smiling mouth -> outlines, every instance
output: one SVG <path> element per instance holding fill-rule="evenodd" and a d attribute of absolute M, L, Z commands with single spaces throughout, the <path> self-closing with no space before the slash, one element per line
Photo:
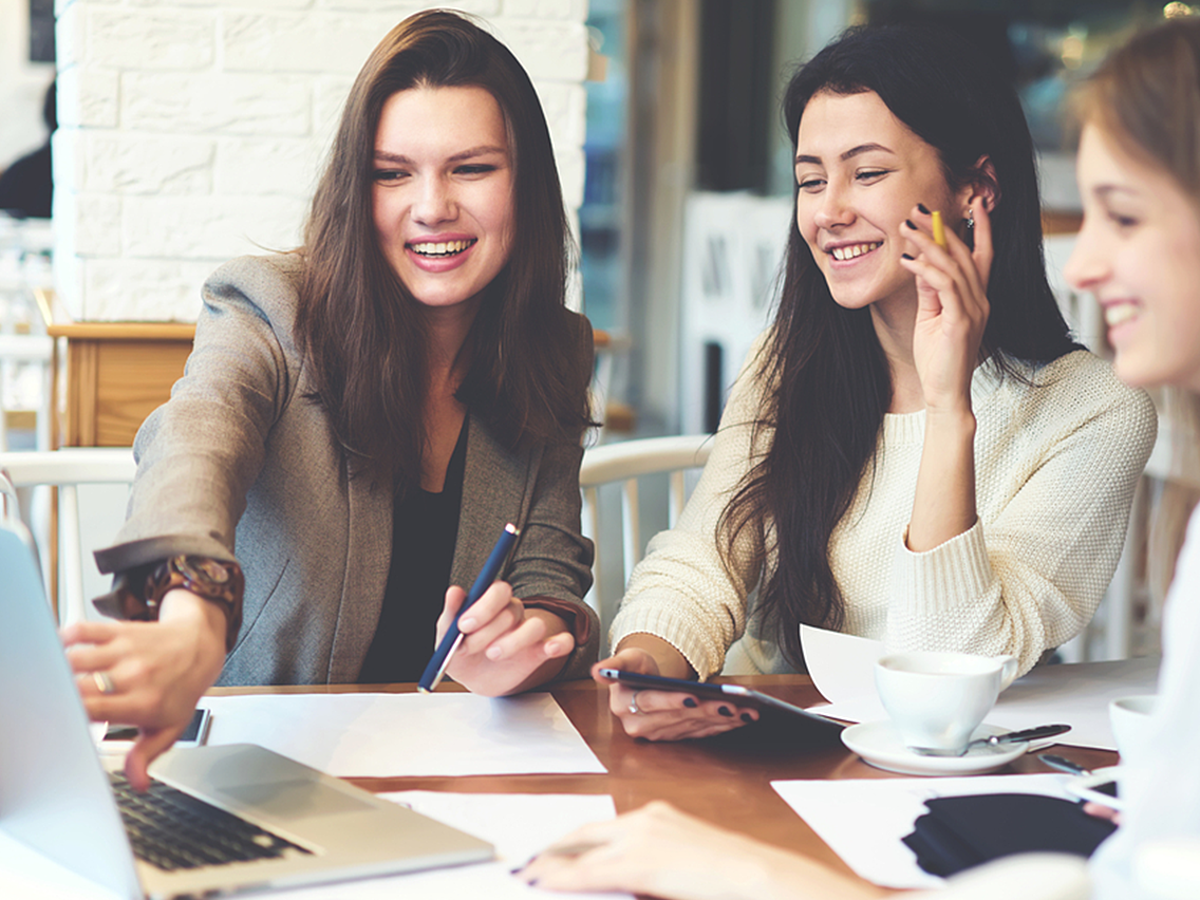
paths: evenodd
<path fill-rule="evenodd" d="M 1137 317 L 1139 312 L 1137 306 L 1131 303 L 1121 303 L 1111 306 L 1105 307 L 1104 312 L 1105 322 L 1107 326 L 1114 327 L 1132 319 Z"/>
<path fill-rule="evenodd" d="M 842 261 L 850 260 L 861 256 L 872 251 L 882 245 L 881 241 L 879 242 L 869 242 L 843 246 L 833 248 L 828 252 L 835 260 Z"/>
<path fill-rule="evenodd" d="M 415 253 L 426 258 L 436 259 L 453 257 L 463 252 L 477 243 L 477 239 L 473 239 L 441 242 L 431 242 L 409 243 L 405 246 Z"/>

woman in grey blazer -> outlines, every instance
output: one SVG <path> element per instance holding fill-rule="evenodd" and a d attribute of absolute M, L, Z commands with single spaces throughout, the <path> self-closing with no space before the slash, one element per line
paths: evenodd
<path fill-rule="evenodd" d="M 117 574 L 113 590 L 96 604 L 120 621 L 73 625 L 63 635 L 90 716 L 139 725 L 140 735 L 125 767 L 135 784 L 145 784 L 145 766 L 180 734 L 199 696 L 211 685 L 414 681 L 506 523 L 522 529 L 501 577 L 459 622 L 466 638 L 448 674 L 476 692 L 495 696 L 586 673 L 599 641 L 595 615 L 581 600 L 591 581 L 592 544 L 580 535 L 578 473 L 592 359 L 591 328 L 563 305 L 570 243 L 548 130 L 529 77 L 503 45 L 458 14 L 430 11 L 402 21 L 374 50 L 351 90 L 326 171 L 317 189 L 301 249 L 288 254 L 233 260 L 207 280 L 192 356 L 168 403 L 147 418 L 136 439 L 138 473 L 119 543 L 96 554 L 100 569 Z"/>

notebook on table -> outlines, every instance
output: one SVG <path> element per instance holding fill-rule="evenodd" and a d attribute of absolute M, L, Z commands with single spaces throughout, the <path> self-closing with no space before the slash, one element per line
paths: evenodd
<path fill-rule="evenodd" d="M 151 767 L 156 784 L 145 795 L 132 791 L 118 774 L 105 772 L 89 733 L 87 717 L 70 672 L 31 552 L 18 532 L 21 526 L 0 520 L 0 724 L 0 830 L 119 896 L 163 898 L 286 886 L 386 874 L 491 859 L 492 845 L 258 746 L 247 744 L 171 750 Z"/>

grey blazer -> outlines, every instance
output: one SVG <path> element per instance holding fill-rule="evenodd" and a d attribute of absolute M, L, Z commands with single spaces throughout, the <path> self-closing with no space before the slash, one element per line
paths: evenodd
<path fill-rule="evenodd" d="M 193 351 L 170 399 L 146 420 L 134 441 L 138 465 L 126 522 L 115 545 L 95 553 L 101 572 L 117 572 L 182 552 L 240 561 L 246 580 L 244 622 L 218 682 L 223 685 L 355 682 L 377 625 L 390 564 L 393 506 L 391 491 L 372 487 L 367 478 L 348 478 L 347 462 L 321 405 L 307 398 L 313 388 L 292 337 L 300 266 L 293 256 L 243 257 L 223 265 L 206 281 Z M 579 446 L 545 446 L 516 456 L 494 441 L 482 422 L 470 417 L 462 505 L 451 576 L 453 584 L 470 586 L 505 523 L 514 522 L 523 530 L 503 573 L 518 598 L 545 596 L 575 603 L 591 622 L 589 645 L 576 649 L 561 678 L 582 677 L 596 657 L 600 632 L 595 613 L 581 601 L 591 582 L 592 544 L 580 534 Z"/>

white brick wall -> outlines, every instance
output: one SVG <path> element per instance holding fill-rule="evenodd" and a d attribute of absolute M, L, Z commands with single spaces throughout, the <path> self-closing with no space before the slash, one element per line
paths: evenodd
<path fill-rule="evenodd" d="M 352 80 L 370 51 L 395 23 L 417 9 L 444 4 L 389 0 L 58 0 L 59 129 L 54 140 L 57 287 L 68 309 L 79 320 L 195 320 L 199 307 L 199 286 L 208 272 L 230 256 L 296 246 L 313 188 Z M 460 0 L 455 7 L 482 17 L 529 70 L 547 113 L 568 208 L 574 213 L 583 199 L 585 106 L 584 80 L 587 65 L 586 0 Z"/>

